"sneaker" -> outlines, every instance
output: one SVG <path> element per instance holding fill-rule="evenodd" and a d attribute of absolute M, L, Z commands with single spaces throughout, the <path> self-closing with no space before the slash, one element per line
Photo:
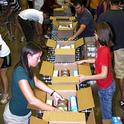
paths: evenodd
<path fill-rule="evenodd" d="M 51 38 L 47 35 L 45 35 L 43 36 L 47 39 Z"/>
<path fill-rule="evenodd" d="M 24 36 L 22 36 L 20 42 L 25 42 L 26 40 Z"/>
<path fill-rule="evenodd" d="M 119 102 L 121 110 L 122 109 L 124 109 L 124 101 L 120 100 Z"/>
<path fill-rule="evenodd" d="M 0 101 L 1 104 L 6 104 L 7 103 L 9 99 L 9 95 L 7 94 L 3 94 L 3 96 L 1 100 Z"/>

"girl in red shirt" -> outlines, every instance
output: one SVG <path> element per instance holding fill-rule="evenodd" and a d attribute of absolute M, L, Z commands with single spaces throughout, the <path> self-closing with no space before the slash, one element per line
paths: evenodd
<path fill-rule="evenodd" d="M 86 80 L 96 80 L 96 84 L 98 88 L 98 93 L 100 101 L 100 107 L 102 114 L 102 118 L 105 119 L 111 119 L 112 117 L 112 101 L 113 95 L 115 91 L 115 83 L 113 77 L 112 71 L 111 56 L 110 49 L 109 47 L 112 40 L 113 36 L 112 32 L 108 24 L 104 22 L 100 23 L 99 22 L 96 26 L 96 34 L 97 32 L 96 44 L 97 48 L 96 57 L 92 59 L 82 60 L 77 62 L 78 64 L 85 63 L 94 63 L 95 67 L 95 75 L 80 75 L 80 82 L 82 82 Z"/>

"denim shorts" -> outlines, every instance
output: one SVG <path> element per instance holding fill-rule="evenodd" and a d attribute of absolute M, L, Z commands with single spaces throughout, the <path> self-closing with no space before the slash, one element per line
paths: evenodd
<path fill-rule="evenodd" d="M 112 101 L 113 97 L 116 87 L 115 85 L 115 81 L 112 81 L 112 84 L 107 88 L 103 89 L 99 88 L 98 91 L 99 98 L 100 102 L 100 107 L 102 114 L 102 119 L 111 119 L 112 117 Z"/>

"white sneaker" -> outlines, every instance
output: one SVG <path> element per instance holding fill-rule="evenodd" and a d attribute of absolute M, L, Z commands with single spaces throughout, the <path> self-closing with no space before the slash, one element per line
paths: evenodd
<path fill-rule="evenodd" d="M 20 41 L 23 42 L 27 41 L 26 40 L 24 36 L 22 36 Z"/>
<path fill-rule="evenodd" d="M 7 103 L 9 99 L 9 95 L 7 94 L 3 94 L 3 96 L 1 100 L 0 101 L 1 104 L 6 104 Z"/>
<path fill-rule="evenodd" d="M 44 35 L 45 38 L 49 39 L 50 37 L 48 35 Z"/>

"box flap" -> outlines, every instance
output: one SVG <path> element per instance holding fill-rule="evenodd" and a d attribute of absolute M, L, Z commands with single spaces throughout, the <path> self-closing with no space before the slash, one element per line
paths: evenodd
<path fill-rule="evenodd" d="M 44 120 L 38 118 L 34 116 L 31 116 L 30 123 L 31 124 L 48 124 L 48 122 Z"/>
<path fill-rule="evenodd" d="M 62 83 L 65 84 L 63 83 L 70 84 L 74 83 L 75 84 L 79 82 L 79 77 L 66 77 L 62 76 L 64 77 L 53 77 L 52 80 L 52 84 L 60 84 Z"/>
<path fill-rule="evenodd" d="M 61 84 L 63 85 L 57 84 L 48 85 L 49 87 L 59 93 L 63 98 L 68 99 L 69 99 L 69 98 L 71 95 L 76 96 L 76 85 L 72 84 L 68 85 L 67 83 L 65 84 Z M 51 97 L 48 93 L 47 96 L 47 101 L 49 99 L 53 99 L 53 97 Z"/>
<path fill-rule="evenodd" d="M 58 20 L 56 19 L 61 20 L 68 20 L 72 21 L 75 20 L 75 16 L 50 16 L 50 20 Z"/>
<path fill-rule="evenodd" d="M 82 65 L 78 65 L 78 70 L 79 68 L 78 72 L 79 70 L 79 74 L 86 75 L 92 75 L 90 65 L 88 64 L 80 64 Z"/>
<path fill-rule="evenodd" d="M 83 38 L 79 38 L 81 39 L 76 40 L 75 44 L 74 42 L 75 48 L 75 49 L 83 45 L 84 45 L 84 41 Z"/>
<path fill-rule="evenodd" d="M 47 61 L 43 61 L 41 66 L 40 73 L 41 74 L 47 76 L 52 76 L 53 74 L 54 64 Z M 48 70 L 49 70 L 49 71 L 48 72 Z"/>
<path fill-rule="evenodd" d="M 43 91 L 36 88 L 35 90 L 34 88 L 34 93 L 37 98 L 45 103 L 46 101 L 47 93 Z M 28 108 L 36 110 L 38 109 L 34 106 L 29 104 L 28 104 Z"/>
<path fill-rule="evenodd" d="M 112 123 L 111 119 L 103 119 L 102 122 L 104 124 L 112 124 Z"/>
<path fill-rule="evenodd" d="M 71 48 L 56 48 L 55 51 L 55 55 L 75 55 L 75 49 Z"/>
<path fill-rule="evenodd" d="M 73 85 L 68 85 L 62 84 L 64 85 L 47 85 L 52 89 L 57 91 L 60 90 L 69 90 L 67 91 L 71 90 L 75 90 L 76 92 L 76 85 L 72 84 Z"/>
<path fill-rule="evenodd" d="M 36 88 L 35 90 L 34 88 L 34 93 L 36 97 L 40 100 L 44 102 L 46 102 L 46 99 L 47 93 L 41 90 Z"/>
<path fill-rule="evenodd" d="M 57 43 L 55 40 L 49 39 L 48 38 L 46 45 L 46 46 L 50 47 L 55 48 Z"/>
<path fill-rule="evenodd" d="M 93 108 L 95 106 L 94 103 L 92 92 L 91 87 L 87 87 L 89 88 L 82 88 L 82 89 L 77 91 L 77 96 L 78 106 L 78 110 L 81 111 L 86 109 Z"/>
<path fill-rule="evenodd" d="M 64 13 L 64 8 L 55 8 L 54 11 L 63 11 Z"/>
<path fill-rule="evenodd" d="M 58 21 L 54 20 L 52 22 L 55 27 L 58 27 L 59 24 Z"/>
<path fill-rule="evenodd" d="M 50 122 L 57 122 L 55 123 L 59 122 L 57 123 L 62 122 L 64 124 L 66 122 L 67 123 L 68 122 L 72 122 L 76 124 L 79 124 L 77 123 L 82 122 L 82 124 L 86 124 L 85 114 L 84 113 L 72 112 L 65 112 L 67 111 L 59 112 L 55 112 L 45 111 L 43 115 L 43 119 Z"/>
<path fill-rule="evenodd" d="M 77 29 L 76 28 L 78 24 L 78 22 L 77 21 L 73 23 L 73 29 Z"/>
<path fill-rule="evenodd" d="M 94 111 L 90 112 L 90 113 L 87 120 L 87 124 L 96 124 L 95 118 Z"/>

